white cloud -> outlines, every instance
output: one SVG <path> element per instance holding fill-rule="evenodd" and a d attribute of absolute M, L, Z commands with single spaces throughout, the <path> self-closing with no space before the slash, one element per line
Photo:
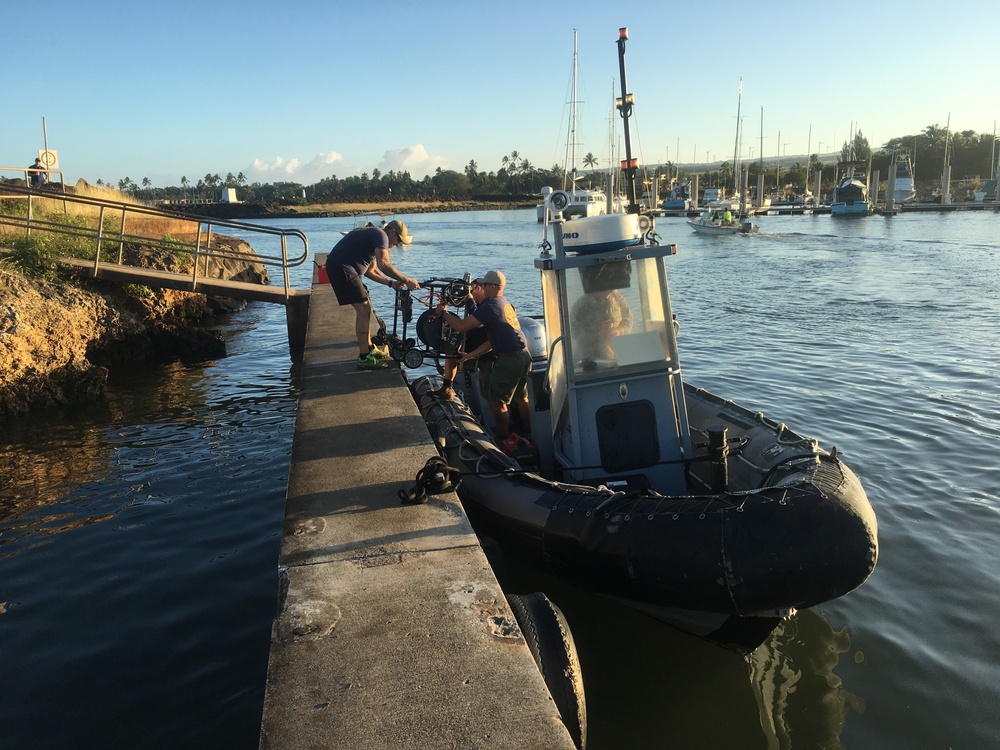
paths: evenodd
<path fill-rule="evenodd" d="M 423 145 L 418 144 L 385 152 L 378 168 L 383 174 L 390 171 L 401 172 L 409 172 L 413 179 L 418 180 L 429 174 L 433 174 L 439 166 L 443 169 L 448 169 L 448 160 L 442 157 L 433 157 L 429 155 Z"/>
<path fill-rule="evenodd" d="M 279 156 L 269 161 L 257 158 L 243 171 L 249 182 L 271 183 L 276 182 L 294 182 L 304 185 L 310 185 L 335 175 L 341 178 L 368 172 L 367 168 L 356 167 L 345 161 L 343 155 L 335 151 L 318 154 L 307 163 L 303 163 L 297 158 L 286 159 Z M 409 172 L 413 179 L 418 180 L 435 172 L 437 168 L 448 169 L 448 160 L 442 157 L 431 157 L 421 143 L 384 152 L 383 157 L 377 168 L 383 175 L 389 171 Z"/>
<path fill-rule="evenodd" d="M 312 184 L 345 169 L 342 155 L 336 152 L 319 153 L 305 165 L 296 158 L 286 159 L 279 156 L 270 161 L 256 159 L 243 171 L 250 182 L 270 183 L 283 181 L 299 183 L 305 185 Z M 348 168 L 344 174 L 353 171 Z"/>

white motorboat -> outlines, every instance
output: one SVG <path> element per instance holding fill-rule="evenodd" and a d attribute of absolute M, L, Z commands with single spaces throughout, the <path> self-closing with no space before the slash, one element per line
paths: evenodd
<path fill-rule="evenodd" d="M 696 219 L 688 220 L 687 223 L 696 233 L 717 236 L 755 233 L 758 229 L 757 225 L 749 221 L 738 221 L 725 218 L 725 213 L 718 211 L 704 213 Z"/>
<path fill-rule="evenodd" d="M 903 151 L 894 153 L 892 163 L 896 166 L 895 178 L 894 203 L 898 205 L 912 203 L 916 197 L 912 164 L 908 152 Z"/>

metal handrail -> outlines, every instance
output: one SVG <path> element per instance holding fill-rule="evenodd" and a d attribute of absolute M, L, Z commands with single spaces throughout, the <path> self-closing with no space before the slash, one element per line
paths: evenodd
<path fill-rule="evenodd" d="M 213 245 L 213 235 L 221 227 L 278 239 L 280 246 L 279 254 L 268 254 L 254 247 L 259 263 L 282 269 L 284 292 L 287 300 L 291 295 L 288 269 L 302 264 L 309 257 L 308 238 L 300 230 L 275 228 L 153 208 L 145 205 L 106 200 L 43 188 L 33 188 L 7 183 L 0 183 L 0 226 L 23 228 L 27 236 L 34 229 L 94 240 L 95 245 L 94 274 L 98 272 L 102 262 L 123 265 L 125 243 L 134 243 L 172 251 L 190 252 L 194 259 L 191 282 L 196 286 L 200 274 L 206 274 L 208 258 L 246 260 L 247 256 L 219 244 Z M 134 222 L 137 218 L 174 220 L 197 226 L 194 242 L 127 232 L 129 218 Z M 42 199 L 63 202 L 65 215 L 69 204 L 89 206 L 97 210 L 96 227 L 78 225 L 71 222 L 35 217 L 34 203 Z M 5 201 L 20 197 L 27 199 L 27 216 L 11 214 L 4 206 Z M 118 244 L 117 261 L 102 261 L 102 246 L 107 242 Z M 288 256 L 288 241 L 290 237 L 302 241 L 302 253 L 293 257 Z M 104 220 L 110 212 L 114 218 L 121 214 L 116 230 L 108 232 Z M 200 270 L 203 260 L 206 271 Z"/>

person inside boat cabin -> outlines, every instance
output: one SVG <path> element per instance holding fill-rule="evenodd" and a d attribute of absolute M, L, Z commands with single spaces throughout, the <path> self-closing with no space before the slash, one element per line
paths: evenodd
<path fill-rule="evenodd" d="M 483 398 L 487 398 L 489 378 L 495 357 L 492 353 L 492 348 L 484 328 L 480 326 L 468 331 L 459 352 L 454 356 L 445 357 L 443 368 L 443 386 L 431 393 L 434 397 L 449 400 L 454 397 L 453 384 L 460 365 L 474 359 L 479 377 L 479 388 Z M 470 314 L 484 301 L 485 289 L 481 283 L 473 282 L 470 289 L 471 303 L 467 303 L 466 316 Z"/>
<path fill-rule="evenodd" d="M 448 311 L 443 300 L 437 306 L 437 312 L 448 326 L 459 332 L 467 332 L 481 326 L 485 329 L 489 344 L 496 357 L 489 379 L 486 396 L 495 420 L 497 440 L 502 440 L 509 436 L 509 405 L 516 404 L 525 432 L 530 434 L 530 416 L 527 393 L 527 378 L 531 368 L 531 356 L 514 307 L 503 296 L 506 280 L 505 275 L 498 270 L 490 270 L 484 276 L 473 281 L 473 285 L 481 285 L 483 289 L 483 300 L 471 314 L 463 319 Z"/>
<path fill-rule="evenodd" d="M 624 296 L 615 289 L 601 289 L 584 294 L 573 304 L 571 312 L 571 321 L 573 353 L 575 359 L 583 362 L 584 370 L 593 369 L 597 360 L 616 360 L 611 337 L 631 333 L 633 323 L 632 313 Z"/>
<path fill-rule="evenodd" d="M 394 219 L 384 229 L 374 226 L 347 233 L 333 248 L 326 261 L 326 272 L 340 306 L 352 305 L 356 313 L 356 333 L 359 350 L 357 366 L 362 369 L 381 369 L 387 367 L 388 349 L 374 347 L 371 338 L 371 321 L 374 313 L 368 291 L 363 281 L 363 276 L 396 289 L 405 288 L 413 290 L 420 288 L 419 282 L 398 271 L 389 259 L 389 248 L 401 245 L 409 245 L 412 241 L 404 223 Z"/>

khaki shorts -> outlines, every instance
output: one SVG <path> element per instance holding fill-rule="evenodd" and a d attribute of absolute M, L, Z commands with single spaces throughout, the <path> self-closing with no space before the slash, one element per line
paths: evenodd
<path fill-rule="evenodd" d="M 488 401 L 498 403 L 510 404 L 513 399 L 523 400 L 527 398 L 527 392 L 526 381 L 531 369 L 531 357 L 527 350 L 523 350 L 511 355 L 498 354 L 489 377 L 485 395 Z"/>

